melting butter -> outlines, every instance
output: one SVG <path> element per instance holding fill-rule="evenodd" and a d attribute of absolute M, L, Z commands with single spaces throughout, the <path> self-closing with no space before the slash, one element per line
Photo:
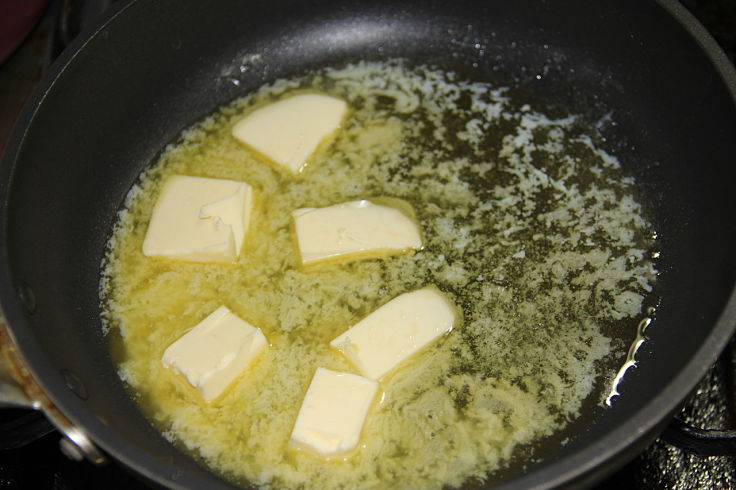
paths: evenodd
<path fill-rule="evenodd" d="M 154 208 L 142 246 L 142 251 L 145 256 L 163 257 L 198 262 L 234 262 L 240 252 L 249 223 L 253 202 L 253 189 L 248 183 L 229 180 L 195 177 L 175 174 L 167 179 Z"/>
<path fill-rule="evenodd" d="M 303 208 L 293 211 L 294 225 L 301 261 L 305 265 L 331 259 L 363 258 L 400 252 L 410 249 L 419 249 L 422 245 L 421 235 L 416 223 L 398 209 L 374 203 L 368 200 L 361 200 L 343 203 L 321 208 Z"/>
<path fill-rule="evenodd" d="M 602 399 L 602 382 L 614 373 L 635 330 L 655 280 L 652 230 L 637 199 L 636 187 L 615 157 L 599 148 L 581 116 L 552 117 L 508 88 L 463 79 L 456 74 L 394 61 L 319 70 L 300 78 L 277 81 L 225 108 L 186 131 L 141 178 L 131 192 L 112 237 L 101 284 L 104 317 L 114 359 L 145 414 L 172 441 L 230 481 L 270 488 L 378 488 L 446 488 L 478 481 L 492 483 L 513 457 L 521 465 L 533 458 L 519 448 L 555 443 L 569 421 L 586 416 L 585 401 Z M 355 451 L 346 460 L 328 461 L 291 448 L 290 437 L 313 374 L 320 367 L 341 373 L 357 373 L 354 365 L 328 343 L 390 299 L 421 288 L 433 283 L 461 310 L 462 320 L 449 334 L 417 353 L 382 380 L 382 402 L 372 408 Z M 259 202 L 236 266 L 146 259 L 140 252 L 146 225 L 166 177 L 179 174 L 247 182 L 259 190 Z M 414 253 L 303 268 L 294 240 L 291 214 L 295 209 L 355 201 L 369 196 L 391 196 L 411 204 L 422 233 L 423 247 Z M 160 355 L 182 332 L 182 325 L 194 325 L 223 303 L 263 331 L 270 345 L 247 375 L 259 383 L 237 383 L 211 404 L 191 404 L 191 394 L 165 375 Z M 296 177 L 268 164 L 231 136 L 232 129 L 248 112 L 307 87 L 338 97 L 353 109 L 328 148 L 311 155 L 308 168 Z"/>

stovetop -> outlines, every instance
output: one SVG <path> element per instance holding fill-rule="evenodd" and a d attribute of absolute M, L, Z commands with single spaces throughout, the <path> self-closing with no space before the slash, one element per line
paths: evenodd
<path fill-rule="evenodd" d="M 71 0 L 54 0 L 49 3 L 43 16 L 18 50 L 4 63 L 0 64 L 0 153 L 9 134 L 13 119 L 49 64 L 83 25 L 90 23 L 115 0 L 82 1 L 83 9 Z M 148 488 L 120 464 L 113 462 L 100 466 L 72 461 L 59 451 L 59 434 L 52 432 L 29 444 L 15 449 L 0 450 L 0 489 L 49 489 L 58 490 L 125 489 L 132 490 Z M 596 490 L 629 489 L 651 489 L 694 490 L 736 488 L 736 459 L 729 457 L 704 457 L 693 455 L 657 439 L 638 457 L 597 486 Z M 736 340 L 732 340 L 723 354 L 687 401 L 678 418 L 697 427 L 726 429 L 736 427 Z M 681 0 L 682 4 L 698 18 L 718 41 L 732 61 L 736 61 L 736 0 Z M 13 425 L 17 412 L 0 412 L 0 432 Z"/>

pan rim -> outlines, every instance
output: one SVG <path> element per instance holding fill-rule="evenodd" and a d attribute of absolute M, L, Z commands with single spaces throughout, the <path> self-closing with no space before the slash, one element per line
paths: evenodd
<path fill-rule="evenodd" d="M 8 246 L 5 240 L 0 240 L 0 310 L 5 318 L 9 335 L 22 358 L 26 360 L 33 359 L 34 363 L 26 366 L 36 382 L 43 388 L 45 396 L 77 427 L 106 453 L 147 480 L 175 490 L 186 490 L 192 488 L 192 482 L 199 488 L 220 489 L 224 490 L 238 488 L 220 479 L 218 487 L 214 487 L 211 479 L 197 481 L 177 482 L 179 471 L 175 466 L 154 458 L 149 458 L 137 447 L 131 444 L 89 413 L 87 407 L 68 390 L 59 389 L 63 384 L 59 373 L 43 355 L 43 351 L 29 330 L 12 327 L 24 324 L 23 308 L 13 287 L 17 282 L 12 273 Z M 125 0 L 111 6 L 101 17 L 99 23 L 84 29 L 51 64 L 46 74 L 31 94 L 14 125 L 4 151 L 0 158 L 0 231 L 0 236 L 7 237 L 7 213 L 9 194 L 9 184 L 12 180 L 16 161 L 25 141 L 28 130 L 46 96 L 66 70 L 83 51 L 86 45 L 102 34 L 108 26 L 113 23 L 139 0 Z"/>

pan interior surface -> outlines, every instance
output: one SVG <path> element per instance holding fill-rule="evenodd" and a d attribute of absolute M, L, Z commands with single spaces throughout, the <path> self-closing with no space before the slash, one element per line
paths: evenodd
<path fill-rule="evenodd" d="M 150 479 L 172 487 L 230 488 L 170 446 L 145 420 L 126 393 L 107 354 L 99 318 L 98 290 L 99 270 L 109 232 L 126 193 L 139 174 L 180 131 L 224 103 L 271 80 L 296 74 L 309 68 L 360 60 L 399 57 L 516 87 L 535 97 L 599 121 L 609 112 L 616 124 L 599 128 L 610 148 L 643 189 L 661 242 L 659 291 L 662 301 L 636 368 L 621 386 L 622 397 L 559 452 L 525 470 L 526 475 L 498 487 L 549 486 L 580 477 L 595 464 L 614 460 L 624 446 L 640 442 L 698 381 L 680 376 L 689 371 L 702 374 L 706 366 L 691 366 L 693 359 L 711 361 L 716 353 L 703 357 L 704 346 L 719 349 L 727 336 L 723 313 L 734 285 L 734 260 L 729 251 L 734 239 L 733 167 L 736 121 L 732 94 L 696 41 L 660 5 L 631 1 L 604 8 L 583 2 L 470 2 L 440 3 L 250 2 L 221 2 L 216 9 L 195 2 L 183 9 L 178 2 L 134 2 L 120 9 L 88 42 L 76 44 L 76 54 L 66 53 L 24 117 L 25 130 L 17 130 L 2 167 L 2 224 L 8 241 L 1 246 L 9 277 L 2 282 L 3 308 L 23 353 L 51 397 L 77 423 L 84 426 L 103 448 Z M 83 398 L 72 393 L 64 384 L 61 369 L 75 374 L 87 390 Z M 33 289 L 36 308 L 23 308 L 15 292 L 22 286 Z"/>
<path fill-rule="evenodd" d="M 559 432 L 572 418 L 590 419 L 590 406 L 581 411 L 582 401 L 601 402 L 604 379 L 617 369 L 647 305 L 653 305 L 652 233 L 634 197 L 635 189 L 615 160 L 595 147 L 587 126 L 573 117 L 550 116 L 508 89 L 453 78 L 452 74 L 395 61 L 363 62 L 314 72 L 258 90 L 185 131 L 182 141 L 169 147 L 133 189 L 114 232 L 104 270 L 104 318 L 111 329 L 114 358 L 149 418 L 164 432 L 232 479 L 286 488 L 344 488 L 359 480 L 364 487 L 441 487 L 475 479 L 491 482 L 513 453 L 519 457 L 516 468 L 532 459 L 525 446 L 544 440 L 547 454 L 570 434 Z M 330 340 L 390 298 L 434 284 L 462 311 L 453 331 L 379 381 L 381 392 L 364 425 L 359 446 L 336 465 L 319 461 L 289 446 L 288 441 L 302 394 L 317 366 L 354 374 L 356 369 L 328 348 Z M 260 191 L 245 244 L 236 265 L 190 264 L 141 256 L 144 234 L 157 194 L 175 174 L 246 181 Z M 374 259 L 299 267 L 290 227 L 293 210 L 382 197 L 410 204 L 424 235 L 422 250 Z M 298 175 L 286 175 L 248 153 L 232 136 L 230 127 L 248 111 L 301 90 L 320 90 L 345 100 L 352 109 L 334 141 Z M 261 329 L 271 346 L 223 398 L 204 406 L 161 365 L 161 355 L 172 341 L 222 303 Z"/>

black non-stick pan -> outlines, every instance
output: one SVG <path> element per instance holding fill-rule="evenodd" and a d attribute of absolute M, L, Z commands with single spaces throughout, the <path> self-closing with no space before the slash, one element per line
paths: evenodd
<path fill-rule="evenodd" d="M 98 279 L 105 245 L 124 196 L 141 171 L 183 129 L 223 104 L 274 79 L 319 66 L 338 65 L 352 60 L 397 57 L 460 72 L 465 76 L 511 86 L 534 98 L 595 119 L 609 112 L 616 123 L 602 128 L 607 147 L 636 179 L 659 237 L 659 307 L 636 366 L 620 386 L 622 394 L 613 407 L 579 424 L 579 434 L 568 444 L 499 485 L 502 489 L 591 484 L 634 455 L 663 425 L 708 368 L 732 334 L 736 320 L 734 245 L 736 241 L 736 116 L 734 71 L 702 28 L 674 1 L 505 0 L 403 1 L 220 0 L 216 1 L 140 0 L 119 5 L 103 25 L 74 42 L 59 59 L 30 102 L 17 125 L 0 167 L 0 299 L 17 355 L 27 362 L 26 386 L 34 379 L 49 400 L 40 403 L 75 430 L 70 437 L 83 443 L 85 438 L 150 481 L 176 488 L 231 488 L 169 444 L 150 426 L 126 392 L 108 355 L 99 320 Z"/>

